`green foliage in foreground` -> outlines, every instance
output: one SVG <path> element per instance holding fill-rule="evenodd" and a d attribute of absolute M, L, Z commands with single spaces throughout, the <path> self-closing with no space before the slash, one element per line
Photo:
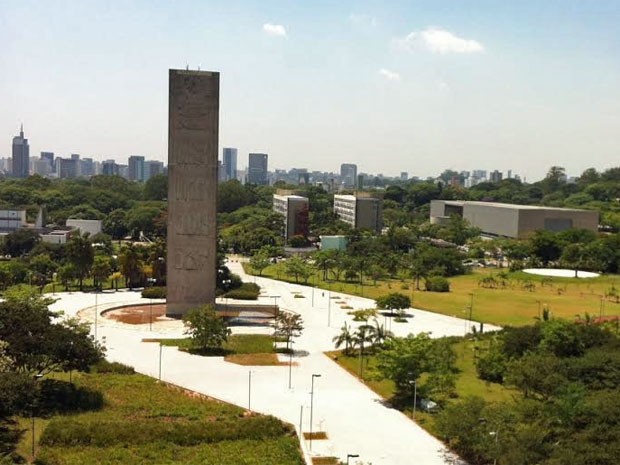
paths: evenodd
<path fill-rule="evenodd" d="M 190 397 L 178 390 L 158 384 L 155 380 L 138 375 L 90 374 L 79 376 L 76 382 L 80 387 L 103 391 L 106 403 L 102 410 L 69 416 L 59 416 L 52 419 L 43 434 L 37 464 L 48 465 L 98 464 L 111 465 L 131 463 L 184 464 L 195 463 L 219 465 L 246 464 L 299 465 L 303 463 L 293 428 L 270 416 L 245 416 L 243 409 L 216 401 Z"/>

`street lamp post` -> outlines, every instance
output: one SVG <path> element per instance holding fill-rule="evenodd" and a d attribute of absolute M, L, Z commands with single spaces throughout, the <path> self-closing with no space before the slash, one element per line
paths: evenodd
<path fill-rule="evenodd" d="M 331 325 L 331 282 L 329 282 L 328 287 L 328 327 L 332 326 Z"/>
<path fill-rule="evenodd" d="M 34 400 L 31 409 L 31 418 L 32 422 L 31 426 L 32 430 L 32 434 L 31 449 L 32 459 L 34 462 L 35 454 L 35 416 L 34 411 L 35 409 Z M 36 384 L 38 380 L 39 380 L 44 376 L 40 374 L 36 374 L 33 378 Z M 35 400 L 36 402 L 36 397 Z"/>
<path fill-rule="evenodd" d="M 161 381 L 162 375 L 162 345 L 160 340 L 159 347 L 159 363 L 158 376 L 158 380 Z"/>
<path fill-rule="evenodd" d="M 312 374 L 311 381 L 311 390 L 310 419 L 310 423 L 309 434 L 310 442 L 309 447 L 311 450 L 312 446 L 312 442 L 313 420 L 313 409 L 314 387 L 314 382 L 315 378 L 320 378 L 322 374 Z"/>
<path fill-rule="evenodd" d="M 349 462 L 350 458 L 358 458 L 359 456 L 359 454 L 347 454 L 347 457 L 346 464 L 349 465 Z"/>
<path fill-rule="evenodd" d="M 95 340 L 97 340 L 98 312 L 98 295 L 97 288 L 95 288 L 95 315 L 94 334 Z"/>
<path fill-rule="evenodd" d="M 292 360 L 294 349 L 293 351 L 292 345 L 294 344 L 294 340 L 290 340 L 291 347 L 289 353 L 289 369 L 288 388 L 291 389 L 292 387 Z"/>
<path fill-rule="evenodd" d="M 253 371 L 249 370 L 248 375 L 248 411 L 251 412 L 251 386 L 252 372 Z"/>
<path fill-rule="evenodd" d="M 468 321 L 469 319 L 469 325 L 470 325 L 469 329 L 471 332 L 471 324 L 472 320 L 473 306 L 474 296 L 473 292 L 469 294 L 470 296 L 469 316 Z"/>
<path fill-rule="evenodd" d="M 314 307 L 314 301 L 315 289 L 316 279 L 316 275 L 313 271 L 312 282 L 312 293 L 311 302 L 311 306 Z"/>

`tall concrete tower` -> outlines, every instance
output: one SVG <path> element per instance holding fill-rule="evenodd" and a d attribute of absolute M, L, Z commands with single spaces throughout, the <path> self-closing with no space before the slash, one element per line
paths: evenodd
<path fill-rule="evenodd" d="M 180 318 L 189 310 L 205 304 L 215 304 L 217 241 L 216 214 L 216 203 L 218 167 L 219 93 L 219 73 L 215 72 L 180 70 L 169 70 L 169 125 L 168 176 L 169 180 L 167 238 L 167 316 Z"/>

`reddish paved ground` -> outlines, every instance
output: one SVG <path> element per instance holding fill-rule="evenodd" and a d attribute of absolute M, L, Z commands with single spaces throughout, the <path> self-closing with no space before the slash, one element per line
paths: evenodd
<path fill-rule="evenodd" d="M 149 305 L 131 306 L 113 310 L 103 313 L 104 317 L 119 321 L 128 324 L 148 324 L 151 317 L 153 322 L 160 320 L 168 320 L 165 316 L 166 304 L 155 304 Z"/>

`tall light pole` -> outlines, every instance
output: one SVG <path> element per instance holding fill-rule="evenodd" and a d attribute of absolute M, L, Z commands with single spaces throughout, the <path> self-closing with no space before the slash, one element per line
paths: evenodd
<path fill-rule="evenodd" d="M 312 445 L 312 441 L 313 421 L 313 408 L 314 386 L 314 382 L 315 378 L 320 378 L 322 374 L 312 374 L 311 381 L 311 391 L 310 418 L 310 422 L 309 435 L 310 441 L 309 448 L 311 449 Z"/>
<path fill-rule="evenodd" d="M 248 411 L 251 412 L 251 386 L 252 372 L 253 371 L 249 370 L 248 375 Z"/>
<path fill-rule="evenodd" d="M 160 340 L 159 347 L 159 365 L 158 376 L 158 380 L 161 381 L 162 375 L 162 345 Z"/>
<path fill-rule="evenodd" d="M 346 464 L 349 465 L 349 462 L 350 458 L 358 458 L 359 456 L 359 454 L 347 454 L 347 457 Z"/>
<path fill-rule="evenodd" d="M 315 292 L 316 276 L 316 272 L 315 274 L 313 270 L 312 283 L 312 293 L 311 302 L 311 306 L 314 307 L 314 298 Z"/>
<path fill-rule="evenodd" d="M 33 462 L 35 458 L 35 416 L 34 412 L 35 408 L 34 401 L 35 403 L 36 399 L 35 397 L 31 410 L 31 414 L 32 426 L 31 424 L 32 432 L 31 451 L 32 457 Z M 40 374 L 36 374 L 33 378 L 35 382 L 35 385 L 38 386 L 38 381 L 44 376 Z"/>
<path fill-rule="evenodd" d="M 329 282 L 328 287 L 328 327 L 332 326 L 331 325 L 331 282 Z"/>
<path fill-rule="evenodd" d="M 95 315 L 94 334 L 95 340 L 97 340 L 97 335 L 98 315 L 98 295 L 97 288 L 95 288 Z"/>
<path fill-rule="evenodd" d="M 295 341 L 291 339 L 290 343 L 291 345 L 290 351 L 289 354 L 289 369 L 288 388 L 291 389 L 292 387 L 292 360 L 294 349 L 293 351 L 292 345 L 293 345 Z"/>
<path fill-rule="evenodd" d="M 469 316 L 468 321 L 469 319 L 469 331 L 471 331 L 472 314 L 473 312 L 474 295 L 473 292 L 469 294 L 470 296 Z"/>

